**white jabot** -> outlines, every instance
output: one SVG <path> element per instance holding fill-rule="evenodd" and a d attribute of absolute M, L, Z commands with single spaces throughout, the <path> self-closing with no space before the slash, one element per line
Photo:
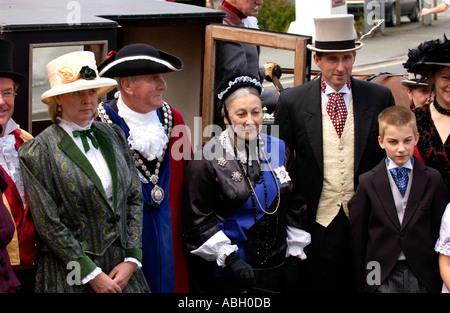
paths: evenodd
<path fill-rule="evenodd" d="M 146 113 L 138 113 L 130 109 L 123 101 L 121 96 L 119 95 L 117 103 L 118 111 L 119 116 L 124 119 L 130 130 L 129 133 L 128 142 L 131 148 L 142 154 L 147 160 L 151 161 L 161 156 L 163 152 L 164 147 L 168 141 L 168 139 L 163 126 L 160 121 L 156 110 Z"/>
<path fill-rule="evenodd" d="M 257 18 L 253 16 L 250 16 L 242 20 L 243 26 L 247 28 L 250 28 L 259 29 L 258 22 Z"/>
<path fill-rule="evenodd" d="M 0 138 L 0 164 L 14 182 L 19 193 L 24 207 L 26 206 L 26 202 L 21 169 L 17 150 L 15 148 L 15 143 L 16 143 L 14 135 L 6 135 Z M 13 131 L 18 128 L 18 125 L 10 118 L 6 125 L 5 129 L 4 134 L 9 134 Z"/>

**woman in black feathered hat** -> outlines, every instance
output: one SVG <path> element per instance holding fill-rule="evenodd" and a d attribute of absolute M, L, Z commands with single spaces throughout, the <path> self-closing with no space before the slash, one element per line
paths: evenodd
<path fill-rule="evenodd" d="M 432 40 L 421 43 L 418 48 L 409 51 L 407 62 L 402 65 L 411 73 L 417 73 L 427 77 L 431 82 L 435 91 L 435 99 L 431 104 L 418 108 L 414 111 L 416 116 L 418 129 L 420 136 L 414 155 L 428 166 L 435 168 L 440 171 L 449 190 L 450 190 L 450 42 L 445 35 L 443 41 L 439 40 Z M 450 202 L 442 218 L 439 236 L 434 250 L 439 253 L 439 264 L 441 276 L 444 282 L 442 290 L 443 293 L 449 293 L 450 287 Z"/>
<path fill-rule="evenodd" d="M 429 79 L 435 92 L 435 97 L 432 103 L 416 109 L 415 111 L 420 138 L 416 148 L 415 155 L 426 165 L 435 168 L 440 171 L 447 186 L 450 191 L 450 40 L 444 35 L 443 41 L 439 39 L 422 42 L 416 49 L 409 50 L 408 59 L 403 65 L 410 73 L 421 74 Z"/>
<path fill-rule="evenodd" d="M 245 290 L 249 292 L 279 292 L 285 290 L 293 290 L 291 286 L 297 286 L 302 260 L 306 258 L 303 249 L 310 242 L 310 234 L 301 229 L 306 207 L 305 200 L 298 188 L 294 159 L 282 140 L 261 133 L 263 114 L 260 96 L 263 89 L 258 79 L 241 70 L 236 70 L 222 79 L 216 94 L 222 114 L 222 119 L 227 127 L 221 134 L 211 139 L 201 150 L 197 151 L 187 168 L 185 173 L 183 207 L 184 235 L 186 246 L 192 256 L 190 279 L 193 292 L 239 292 Z"/>

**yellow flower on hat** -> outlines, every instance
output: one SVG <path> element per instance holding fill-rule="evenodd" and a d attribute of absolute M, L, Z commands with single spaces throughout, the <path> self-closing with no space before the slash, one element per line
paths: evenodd
<path fill-rule="evenodd" d="M 64 84 L 72 82 L 78 79 L 80 75 L 81 66 L 72 62 L 68 61 L 65 61 L 58 65 L 57 69 L 56 70 L 56 77 L 58 81 L 60 84 Z"/>

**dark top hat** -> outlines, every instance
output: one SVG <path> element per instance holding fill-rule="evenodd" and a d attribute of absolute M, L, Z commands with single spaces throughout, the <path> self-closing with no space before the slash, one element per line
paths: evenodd
<path fill-rule="evenodd" d="M 183 68 L 183 62 L 177 57 L 165 52 L 156 49 L 146 44 L 137 43 L 125 46 L 116 53 L 112 50 L 107 57 L 98 67 L 99 75 L 105 77 L 113 78 L 116 77 L 123 77 L 141 75 L 156 74 L 165 73 L 173 71 L 181 71 Z"/>
<path fill-rule="evenodd" d="M 13 43 L 7 40 L 0 38 L 0 77 L 11 78 L 15 83 L 20 83 L 26 78 L 21 74 L 17 73 L 13 71 Z"/>

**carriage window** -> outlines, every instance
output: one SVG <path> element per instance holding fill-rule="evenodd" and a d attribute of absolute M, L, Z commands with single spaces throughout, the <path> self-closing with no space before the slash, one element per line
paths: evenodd
<path fill-rule="evenodd" d="M 34 128 L 35 122 L 42 122 L 46 120 L 50 121 L 47 111 L 47 105 L 41 102 L 41 95 L 46 91 L 50 89 L 50 85 L 48 79 L 45 67 L 48 62 L 64 54 L 72 52 L 85 50 L 94 52 L 96 57 L 97 65 L 103 60 L 107 52 L 107 41 L 97 41 L 93 42 L 87 42 L 55 44 L 36 44 L 30 46 L 30 77 L 32 78 L 30 91 L 29 104 L 31 119 Z"/>

